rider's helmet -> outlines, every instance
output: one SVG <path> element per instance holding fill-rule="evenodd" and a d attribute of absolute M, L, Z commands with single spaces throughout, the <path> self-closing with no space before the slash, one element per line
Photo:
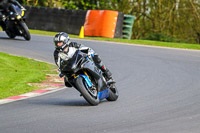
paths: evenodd
<path fill-rule="evenodd" d="M 67 33 L 63 32 L 59 32 L 61 33 L 56 34 L 54 38 L 55 47 L 61 51 L 65 49 L 65 48 L 69 46 L 70 40 L 70 39 Z M 60 43 L 63 42 L 62 45 L 58 45 L 58 43 Z"/>
<path fill-rule="evenodd" d="M 7 1 L 9 0 L 0 0 L 0 8 L 5 9 L 6 9 L 9 2 Z"/>

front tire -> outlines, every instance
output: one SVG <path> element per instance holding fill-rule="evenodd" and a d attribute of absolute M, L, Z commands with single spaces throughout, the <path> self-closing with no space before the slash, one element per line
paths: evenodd
<path fill-rule="evenodd" d="M 83 78 L 81 77 L 80 77 L 76 79 L 76 86 L 77 88 L 83 96 L 84 98 L 89 104 L 94 106 L 99 104 L 100 101 L 99 100 L 98 96 L 94 97 L 96 96 L 91 95 L 85 86 L 85 82 Z"/>
<path fill-rule="evenodd" d="M 25 22 L 21 21 L 19 24 L 20 26 L 20 30 L 22 30 L 22 36 L 26 39 L 24 40 L 28 40 L 28 42 L 31 38 L 31 36 L 28 28 Z"/>

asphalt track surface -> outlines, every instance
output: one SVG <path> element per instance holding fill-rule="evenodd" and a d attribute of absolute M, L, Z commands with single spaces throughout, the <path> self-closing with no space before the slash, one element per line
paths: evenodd
<path fill-rule="evenodd" d="M 79 94 L 74 88 L 68 88 L 52 93 L 36 97 L 18 101 L 6 104 L 0 105 L 0 133 L 89 133 L 103 133 L 101 132 L 112 133 L 200 133 L 200 51 L 183 50 L 152 47 L 146 47 L 134 45 L 126 45 L 117 43 L 72 39 L 91 47 L 97 51 L 101 56 L 105 64 L 110 68 L 117 83 L 120 95 L 118 100 L 115 102 L 102 101 L 98 106 L 90 106 Z M 54 49 L 52 41 L 53 37 L 32 35 L 32 40 L 28 42 L 23 40 L 23 38 L 12 39 L 8 39 L 5 33 L 0 32 L 0 51 L 12 54 L 36 59 L 51 63 L 54 63 L 52 54 Z"/>

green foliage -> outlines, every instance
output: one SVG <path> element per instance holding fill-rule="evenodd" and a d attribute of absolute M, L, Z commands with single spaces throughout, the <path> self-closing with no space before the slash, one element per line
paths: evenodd
<path fill-rule="evenodd" d="M 151 33 L 148 35 L 149 36 L 143 39 L 150 40 L 160 41 L 167 42 L 172 42 L 173 41 L 172 37 L 166 35 L 162 33 Z"/>
<path fill-rule="evenodd" d="M 151 38 L 155 38 L 157 36 L 157 38 L 161 37 L 162 39 L 161 35 L 155 35 L 158 33 L 161 33 L 165 35 L 170 35 L 171 38 L 177 38 L 172 40 L 174 41 L 178 40 L 182 42 L 193 43 L 200 43 L 200 33 L 199 35 L 200 27 L 200 1 L 198 0 L 145 0 L 141 0 L 136 2 L 136 6 L 133 13 L 136 17 L 136 19 L 134 25 L 133 38 L 135 39 L 139 39 L 143 38 L 147 36 Z"/>
<path fill-rule="evenodd" d="M 80 9 L 83 10 L 94 10 L 96 8 L 96 4 L 94 0 L 86 0 L 88 1 L 84 0 L 75 1 L 73 0 L 65 0 L 67 1 L 62 1 L 62 5 L 67 9 L 71 10 L 75 9 L 76 10 Z"/>

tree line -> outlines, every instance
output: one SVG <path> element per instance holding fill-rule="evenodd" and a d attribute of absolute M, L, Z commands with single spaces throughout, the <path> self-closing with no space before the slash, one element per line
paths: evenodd
<path fill-rule="evenodd" d="M 139 39 L 156 40 L 170 42 L 200 43 L 200 0 L 19 0 L 19 2 L 25 5 L 45 7 L 58 8 L 63 8 L 71 10 L 113 10 L 121 12 L 126 14 L 132 15 L 136 17 L 134 21 L 132 39 Z"/>

